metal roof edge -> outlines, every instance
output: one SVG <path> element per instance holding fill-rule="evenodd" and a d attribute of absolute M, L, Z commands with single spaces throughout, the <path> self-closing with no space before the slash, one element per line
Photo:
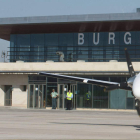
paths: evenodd
<path fill-rule="evenodd" d="M 108 14 L 91 14 L 75 15 L 65 15 L 49 16 L 44 16 L 22 17 L 14 17 L 4 18 L 0 18 L 0 25 L 19 24 L 30 24 L 49 23 L 60 23 L 81 22 L 88 22 L 105 21 L 117 21 L 134 20 L 140 20 L 140 13 L 112 13 Z"/>
<path fill-rule="evenodd" d="M 127 71 L 0 71 L 0 73 L 37 73 L 41 72 L 54 73 L 130 73 Z M 139 71 L 136 71 L 137 74 Z"/>

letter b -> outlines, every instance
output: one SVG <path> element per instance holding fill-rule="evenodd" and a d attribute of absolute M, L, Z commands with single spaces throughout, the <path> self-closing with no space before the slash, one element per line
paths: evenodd
<path fill-rule="evenodd" d="M 78 45 L 83 45 L 84 43 L 84 34 L 82 33 L 78 33 Z"/>

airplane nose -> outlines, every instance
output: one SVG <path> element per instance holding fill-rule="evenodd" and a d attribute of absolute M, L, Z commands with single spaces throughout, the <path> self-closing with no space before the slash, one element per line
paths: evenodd
<path fill-rule="evenodd" d="M 133 87 L 132 88 L 134 96 L 138 99 L 140 99 L 140 75 L 138 75 L 135 79 L 133 83 Z"/>

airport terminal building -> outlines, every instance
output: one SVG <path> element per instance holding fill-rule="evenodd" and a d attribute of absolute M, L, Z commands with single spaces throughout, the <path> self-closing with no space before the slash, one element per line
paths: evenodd
<path fill-rule="evenodd" d="M 140 71 L 140 12 L 135 13 L 105 14 L 78 15 L 58 16 L 34 17 L 1 18 L 0 19 L 0 38 L 10 41 L 10 51 L 9 53 L 10 59 L 8 63 L 0 63 L 0 106 L 14 106 L 30 108 L 44 108 L 51 107 L 52 102 L 50 94 L 53 88 L 59 93 L 59 97 L 57 100 L 57 108 L 65 109 L 66 100 L 65 95 L 70 88 L 74 95 L 72 102 L 73 109 L 82 108 L 130 109 L 135 109 L 134 102 L 134 98 L 131 94 L 131 91 L 121 90 L 119 89 L 108 92 L 104 92 L 104 88 L 98 86 L 60 79 L 38 75 L 39 72 L 45 72 L 91 78 L 108 81 L 117 82 L 125 82 L 130 76 L 128 72 L 125 56 L 124 48 L 127 48 L 134 66 L 136 72 Z M 86 95 L 87 91 L 91 95 L 87 105 L 86 100 Z"/>

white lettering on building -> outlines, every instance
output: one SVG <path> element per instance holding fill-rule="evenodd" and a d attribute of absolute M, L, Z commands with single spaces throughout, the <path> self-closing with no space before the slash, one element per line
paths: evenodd
<path fill-rule="evenodd" d="M 111 32 L 109 32 L 108 45 L 109 43 L 110 45 L 112 40 L 114 45 L 115 43 L 115 33 Z"/>
<path fill-rule="evenodd" d="M 126 32 L 124 36 L 124 43 L 128 45 L 129 44 L 131 44 L 131 33 L 130 32 Z M 128 39 L 127 37 L 128 35 Z"/>
<path fill-rule="evenodd" d="M 95 33 L 93 33 L 93 44 L 97 45 L 98 43 L 99 45 L 99 33 L 97 33 L 97 40 L 96 37 Z"/>
<path fill-rule="evenodd" d="M 78 45 L 83 45 L 84 43 L 84 34 L 82 33 L 78 33 Z"/>
<path fill-rule="evenodd" d="M 109 32 L 108 35 L 108 44 L 115 44 L 116 43 L 115 38 L 116 37 L 114 32 Z M 126 32 L 124 35 L 124 42 L 126 45 L 131 44 L 132 41 L 130 40 L 132 40 L 131 35 L 131 33 L 130 32 Z M 100 33 L 93 33 L 93 43 L 94 45 L 98 45 L 100 41 Z M 83 45 L 85 42 L 84 33 L 78 33 L 78 45 Z M 101 38 L 102 40 L 102 37 Z"/>

